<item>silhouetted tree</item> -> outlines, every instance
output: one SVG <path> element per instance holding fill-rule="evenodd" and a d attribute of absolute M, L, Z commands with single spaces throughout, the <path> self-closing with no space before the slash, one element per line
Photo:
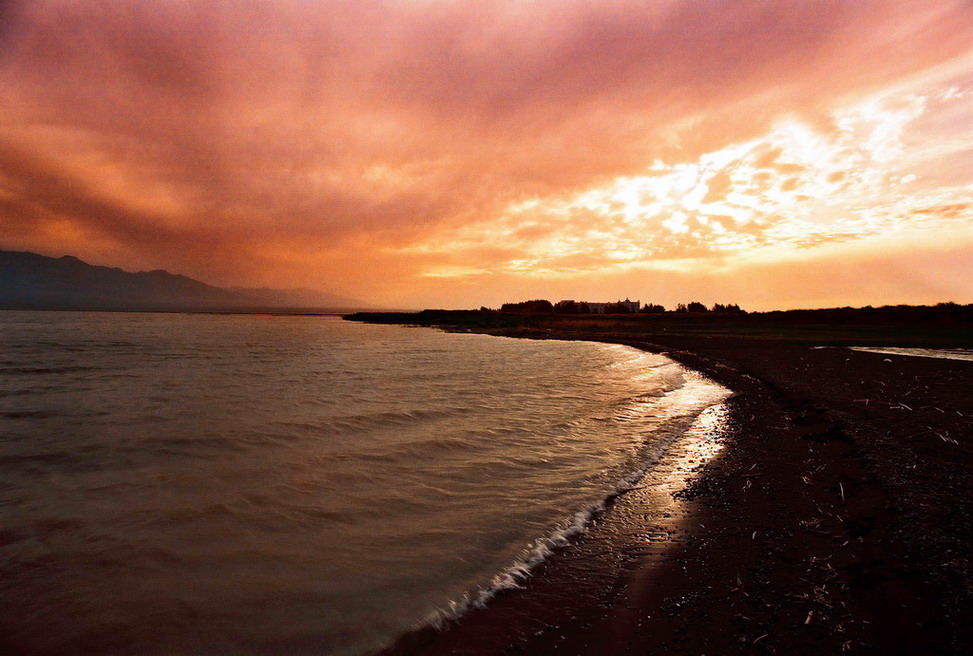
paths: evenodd
<path fill-rule="evenodd" d="M 743 312 L 738 305 L 734 304 L 725 304 L 716 303 L 712 308 L 711 312 L 718 313 L 741 313 Z"/>
<path fill-rule="evenodd" d="M 663 313 L 666 311 L 664 306 L 656 304 L 648 303 L 642 307 L 641 313 L 650 314 L 658 314 Z"/>
<path fill-rule="evenodd" d="M 516 303 L 506 303 L 501 306 L 501 311 L 526 314 L 549 313 L 554 311 L 554 307 L 549 301 L 541 299 L 537 299 Z"/>
<path fill-rule="evenodd" d="M 579 310 L 576 302 L 572 300 L 562 300 L 554 305 L 554 311 L 558 313 L 567 314 L 577 314 Z"/>
<path fill-rule="evenodd" d="M 687 306 L 682 303 L 678 303 L 674 312 L 679 313 L 686 313 L 687 311 Z"/>
<path fill-rule="evenodd" d="M 687 312 L 694 313 L 704 313 L 708 311 L 705 305 L 699 302 L 694 301 L 689 303 L 686 307 Z"/>

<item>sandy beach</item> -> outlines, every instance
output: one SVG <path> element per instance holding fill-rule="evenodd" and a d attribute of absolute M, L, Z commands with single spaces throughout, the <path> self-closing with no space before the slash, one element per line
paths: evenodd
<path fill-rule="evenodd" d="M 969 546 L 973 535 L 973 475 L 970 436 L 973 431 L 972 362 L 871 353 L 776 340 L 692 335 L 637 335 L 515 328 L 493 332 L 515 336 L 613 341 L 664 354 L 733 390 L 723 409 L 690 440 L 676 445 L 642 483 L 616 499 L 583 536 L 538 567 L 522 589 L 507 592 L 443 630 L 427 629 L 405 636 L 385 654 L 671 654 L 794 653 L 963 654 L 973 649 L 973 560 Z M 703 466 L 689 445 L 708 441 L 722 448 Z"/>

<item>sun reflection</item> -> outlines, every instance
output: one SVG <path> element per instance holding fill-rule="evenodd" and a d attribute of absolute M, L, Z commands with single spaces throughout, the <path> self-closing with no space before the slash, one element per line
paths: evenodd
<path fill-rule="evenodd" d="M 690 473 L 698 470 L 698 466 L 711 460 L 725 448 L 725 436 L 728 428 L 729 412 L 724 402 L 705 409 L 697 418 L 687 433 L 687 442 L 684 453 L 680 456 L 674 477 L 681 476 L 685 479 Z"/>
<path fill-rule="evenodd" d="M 670 527 L 660 535 L 647 535 L 646 539 L 657 544 L 663 550 L 672 545 L 668 535 L 684 527 L 685 505 L 679 494 L 688 488 L 691 483 L 702 475 L 705 466 L 712 463 L 724 450 L 726 438 L 729 428 L 730 412 L 724 401 L 706 409 L 697 417 L 689 430 L 667 450 L 665 455 L 641 481 L 629 493 L 631 501 L 644 512 L 651 512 L 655 522 Z"/>

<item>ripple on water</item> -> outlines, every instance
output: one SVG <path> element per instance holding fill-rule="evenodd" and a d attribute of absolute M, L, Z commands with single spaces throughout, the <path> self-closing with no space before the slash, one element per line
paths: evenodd
<path fill-rule="evenodd" d="M 430 618 L 441 618 L 487 600 L 504 585 L 521 585 L 531 566 L 580 530 L 613 494 L 633 483 L 695 419 L 723 398 L 725 390 L 687 372 L 667 359 L 618 345 L 521 340 L 342 322 L 335 318 L 15 312 L 0 316 L 8 343 L 0 369 L 0 459 L 5 474 L 0 492 L 0 625 L 9 643 L 22 651 L 102 652 L 262 653 L 267 645 L 325 645 L 324 654 L 359 654 Z"/>

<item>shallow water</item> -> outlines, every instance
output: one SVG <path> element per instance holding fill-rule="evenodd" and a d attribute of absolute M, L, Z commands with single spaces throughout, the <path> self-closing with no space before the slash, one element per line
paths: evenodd
<path fill-rule="evenodd" d="M 969 349 L 942 349 L 920 348 L 898 347 L 849 347 L 854 350 L 883 354 L 902 355 L 914 357 L 924 357 L 942 359 L 947 359 L 973 361 L 973 350 Z"/>
<path fill-rule="evenodd" d="M 616 345 L 507 339 L 392 326 L 361 325 L 327 317 L 3 312 L 0 320 L 0 648 L 23 653 L 213 654 L 282 653 L 361 654 L 420 624 L 484 601 L 499 586 L 515 584 L 529 566 L 578 529 L 612 492 L 631 484 L 702 411 L 723 399 L 726 391 L 659 356 Z"/>

